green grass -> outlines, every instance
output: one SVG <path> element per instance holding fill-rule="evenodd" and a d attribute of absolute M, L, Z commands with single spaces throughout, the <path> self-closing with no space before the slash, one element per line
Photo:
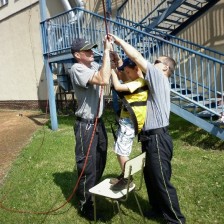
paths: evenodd
<path fill-rule="evenodd" d="M 0 223 L 5 224 L 15 224 L 19 223 L 28 224 L 44 223 L 51 224 L 76 224 L 90 223 L 77 214 L 77 201 L 74 196 L 67 204 L 66 201 L 73 192 L 77 180 L 74 156 L 74 145 L 75 147 L 73 128 L 74 118 L 71 116 L 60 116 L 59 118 L 59 131 L 51 131 L 47 125 L 33 135 L 32 141 L 24 148 L 12 167 L 8 175 L 0 189 L 0 200 L 5 209 L 0 208 Z M 210 135 L 193 125 L 174 115 L 171 116 L 170 132 L 174 141 L 174 154 L 172 162 L 173 168 L 172 182 L 176 188 L 178 193 L 181 208 L 187 219 L 187 224 L 205 224 L 224 223 L 223 211 L 224 207 L 224 142 Z M 119 166 L 115 155 L 112 150 L 113 139 L 109 123 L 113 121 L 110 110 L 104 114 L 109 140 L 108 157 L 106 169 L 103 177 L 116 176 L 120 171 Z M 124 214 L 125 223 L 135 224 L 141 221 L 133 196 L 128 201 L 122 205 L 122 210 Z M 106 221 L 98 223 L 120 223 L 118 214 L 113 214 L 111 202 L 97 197 L 98 212 L 104 214 Z M 139 200 L 144 210 L 147 209 L 148 203 L 146 190 L 143 184 L 143 188 L 139 195 Z M 136 140 L 132 156 L 134 156 L 140 153 L 140 145 Z M 148 220 L 145 222 L 150 224 L 162 223 L 161 220 Z M 36 213 L 47 212 L 58 208 L 57 212 L 46 214 L 34 214 Z"/>

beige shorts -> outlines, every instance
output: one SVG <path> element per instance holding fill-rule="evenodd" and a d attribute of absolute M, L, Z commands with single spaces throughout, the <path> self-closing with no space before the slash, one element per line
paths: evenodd
<path fill-rule="evenodd" d="M 121 156 L 129 156 L 132 150 L 133 141 L 135 136 L 135 131 L 134 126 L 132 122 L 129 118 L 124 118 L 119 120 L 119 128 L 117 132 L 117 140 L 115 143 L 114 149 L 115 153 Z"/>

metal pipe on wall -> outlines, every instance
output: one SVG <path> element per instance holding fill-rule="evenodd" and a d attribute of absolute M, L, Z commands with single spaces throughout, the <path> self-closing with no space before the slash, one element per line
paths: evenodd
<path fill-rule="evenodd" d="M 71 22 L 77 21 L 78 20 L 82 17 L 83 13 L 83 12 L 78 13 L 78 15 L 74 15 L 76 14 L 72 11 L 70 13 L 71 18 Z M 70 0 L 61 0 L 62 3 L 65 10 L 68 11 L 72 9 L 71 5 L 69 1 Z M 84 0 L 74 0 L 76 4 L 77 7 L 84 8 L 84 4 L 85 5 L 83 1 Z"/>

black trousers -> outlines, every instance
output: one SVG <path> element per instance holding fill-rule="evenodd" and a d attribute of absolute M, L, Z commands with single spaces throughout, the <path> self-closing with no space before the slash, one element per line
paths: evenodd
<path fill-rule="evenodd" d="M 172 172 L 171 165 L 171 161 L 173 153 L 173 145 L 172 140 L 170 136 L 166 130 L 165 133 L 162 133 L 144 136 L 144 140 L 142 142 L 142 151 L 146 153 L 146 162 L 144 170 L 144 177 L 148 195 L 149 201 L 152 209 L 163 214 L 165 219 L 170 223 L 174 223 L 185 224 L 185 218 L 181 212 L 179 205 L 178 198 L 175 187 L 170 182 Z"/>
<path fill-rule="evenodd" d="M 84 121 L 77 120 L 74 127 L 75 137 L 76 141 L 75 152 L 75 157 L 78 174 L 79 177 L 82 172 L 85 162 L 87 163 L 79 183 L 78 188 L 76 194 L 79 200 L 81 209 L 88 206 L 92 204 L 91 195 L 89 192 L 89 189 L 97 184 L 102 176 L 104 170 L 106 165 L 107 152 L 108 140 L 106 130 L 103 121 L 99 119 L 96 129 L 92 142 L 90 143 L 92 135 L 94 130 L 94 123 L 88 123 Z M 91 145 L 88 157 L 86 162 L 86 158 L 87 153 L 90 144 Z"/>

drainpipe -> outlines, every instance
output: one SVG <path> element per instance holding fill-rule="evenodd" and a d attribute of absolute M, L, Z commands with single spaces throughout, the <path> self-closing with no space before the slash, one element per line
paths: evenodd
<path fill-rule="evenodd" d="M 77 15 L 72 11 L 69 13 L 71 18 L 70 22 L 75 22 L 82 18 L 83 13 L 81 10 Z M 62 4 L 63 4 L 65 10 L 68 11 L 72 9 L 71 4 L 70 6 L 69 0 L 62 0 Z M 76 4 L 76 6 L 84 9 L 84 4 L 83 0 L 74 0 Z"/>
<path fill-rule="evenodd" d="M 47 79 L 48 93 L 49 104 L 51 123 L 51 127 L 53 131 L 56 131 L 58 128 L 58 124 L 56 108 L 55 97 L 54 90 L 53 75 L 52 73 L 50 64 L 49 64 L 47 55 L 44 55 L 44 62 L 46 75 Z M 46 0 L 40 0 L 40 7 L 41 21 L 45 21 L 47 19 L 46 6 Z M 41 33 L 42 35 L 42 47 L 44 52 L 44 46 L 43 41 L 45 37 L 44 38 L 43 33 Z"/>

